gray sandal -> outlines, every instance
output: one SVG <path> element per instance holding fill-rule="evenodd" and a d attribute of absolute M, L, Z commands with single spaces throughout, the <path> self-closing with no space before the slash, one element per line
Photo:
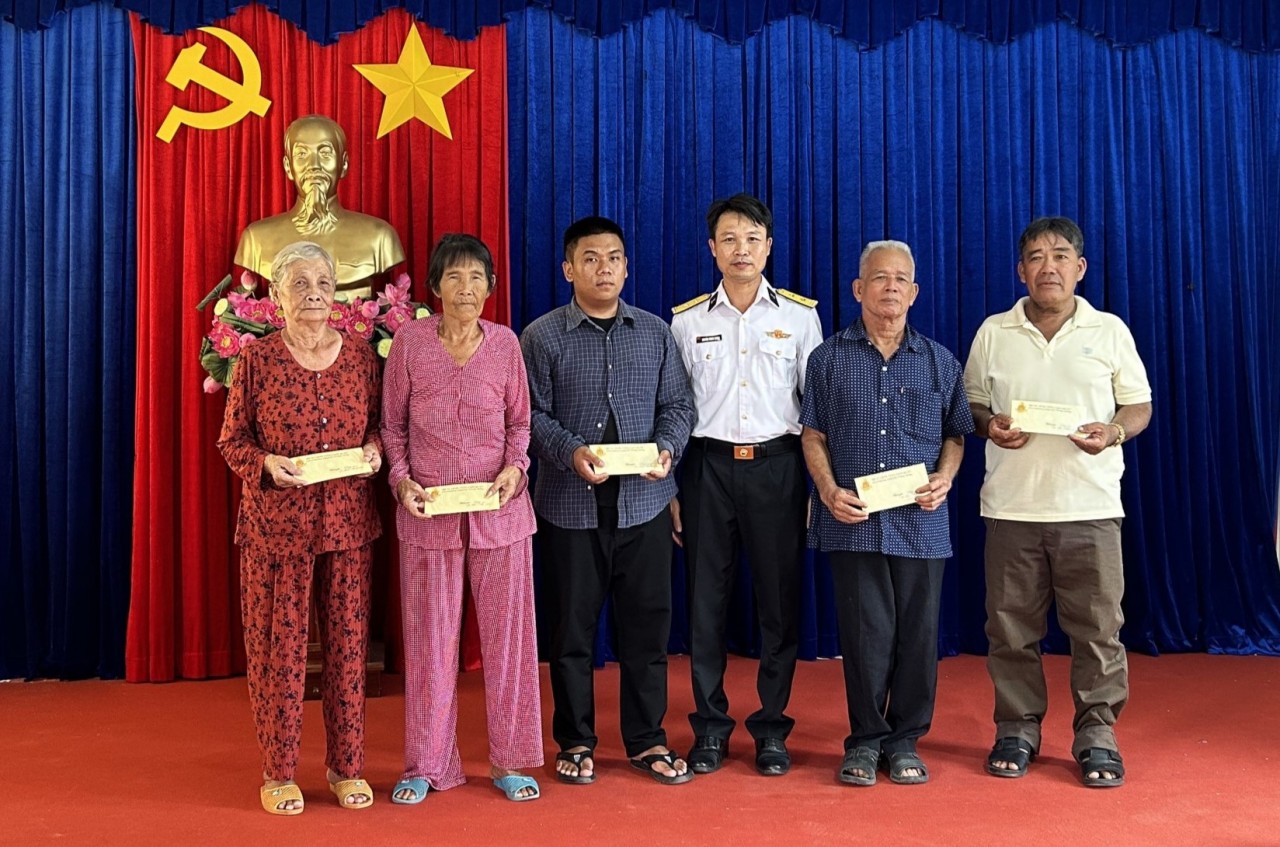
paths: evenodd
<path fill-rule="evenodd" d="M 886 754 L 887 767 L 890 780 L 897 784 L 909 785 L 926 783 L 929 777 L 927 768 L 916 752 L 896 752 Z M 916 769 L 921 772 L 916 775 L 906 775 L 906 770 Z"/>
<path fill-rule="evenodd" d="M 857 786 L 871 786 L 875 784 L 877 779 L 876 774 L 880 753 L 872 748 L 862 746 L 846 751 L 837 774 L 841 782 Z"/>

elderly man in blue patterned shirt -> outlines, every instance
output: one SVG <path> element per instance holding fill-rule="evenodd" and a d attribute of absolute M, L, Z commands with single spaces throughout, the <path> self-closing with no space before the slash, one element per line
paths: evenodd
<path fill-rule="evenodd" d="M 598 740 L 594 726 L 593 652 L 598 619 L 607 593 L 612 595 L 620 670 L 620 722 L 626 753 L 632 765 L 663 784 L 685 783 L 694 777 L 686 762 L 670 751 L 662 724 L 667 706 L 667 643 L 671 621 L 671 515 L 667 505 L 677 492 L 670 470 L 686 446 L 695 418 L 691 388 L 678 350 L 666 322 L 619 299 L 628 272 L 623 233 L 616 223 L 600 216 L 575 221 L 565 232 L 563 273 L 574 289 L 572 301 L 531 323 L 520 339 L 530 383 L 532 448 L 539 461 L 534 495 L 551 622 L 550 671 L 554 703 L 553 734 L 560 748 L 556 763 L 558 779 L 574 785 L 595 781 L 593 754 Z M 651 442 L 657 443 L 659 466 L 641 475 L 609 476 L 609 466 L 588 445 Z"/>
<path fill-rule="evenodd" d="M 840 781 L 862 786 L 875 784 L 877 768 L 884 767 L 895 784 L 926 783 L 929 774 L 916 749 L 917 740 L 928 731 L 934 710 L 939 608 L 944 561 L 951 553 L 946 497 L 963 455 L 963 436 L 975 428 L 964 390 L 961 366 L 951 352 L 907 325 L 907 314 L 919 291 L 910 247 L 899 241 L 875 241 L 864 249 L 853 291 L 863 310 L 860 319 L 822 344 L 809 358 L 801 417 L 803 450 L 820 501 L 814 503 L 808 545 L 828 552 L 835 591 L 851 732 L 838 774 Z M 865 476 L 923 464 L 929 482 L 915 490 L 914 503 L 874 511 L 855 491 L 855 482 L 868 497 Z"/>

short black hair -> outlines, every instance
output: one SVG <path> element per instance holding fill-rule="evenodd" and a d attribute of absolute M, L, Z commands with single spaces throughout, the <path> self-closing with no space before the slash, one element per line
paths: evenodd
<path fill-rule="evenodd" d="M 751 195 L 744 193 L 739 193 L 727 198 L 718 199 L 711 204 L 706 217 L 710 237 L 714 239 L 718 222 L 723 215 L 730 213 L 738 214 L 765 228 L 767 237 L 771 238 L 773 233 L 773 217 L 769 209 L 763 202 Z"/>
<path fill-rule="evenodd" d="M 1033 242 L 1047 235 L 1057 235 L 1070 243 L 1078 256 L 1084 256 L 1084 243 L 1083 234 L 1079 226 L 1069 218 L 1057 216 L 1039 217 L 1032 221 L 1021 234 L 1018 243 L 1018 255 L 1020 262 L 1028 245 Z"/>
<path fill-rule="evenodd" d="M 625 237 L 621 228 L 614 220 L 601 216 L 587 216 L 574 222 L 565 230 L 563 240 L 564 258 L 566 262 L 573 262 L 573 254 L 579 240 L 593 235 L 608 234 L 616 235 L 622 243 L 624 254 L 626 249 Z"/>
<path fill-rule="evenodd" d="M 445 273 L 448 269 L 475 261 L 483 266 L 490 294 L 495 287 L 494 264 L 491 251 L 481 240 L 470 234 L 448 233 L 443 235 L 433 250 L 429 264 L 427 281 L 430 290 L 439 297 L 441 293 L 440 284 Z"/>

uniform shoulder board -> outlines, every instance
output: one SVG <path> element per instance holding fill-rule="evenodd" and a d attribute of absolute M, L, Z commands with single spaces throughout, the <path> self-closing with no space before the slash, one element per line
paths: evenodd
<path fill-rule="evenodd" d="M 775 289 L 779 295 L 785 298 L 808 308 L 815 308 L 818 302 L 817 300 L 802 296 L 791 291 L 783 289 Z"/>
<path fill-rule="evenodd" d="M 674 307 L 672 310 L 673 315 L 677 315 L 706 301 L 711 297 L 710 293 L 705 293 L 696 297 Z"/>

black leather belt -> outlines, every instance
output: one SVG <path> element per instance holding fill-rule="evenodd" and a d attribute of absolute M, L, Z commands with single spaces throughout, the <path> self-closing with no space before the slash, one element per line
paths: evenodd
<path fill-rule="evenodd" d="M 763 442 L 750 444 L 737 444 L 710 438 L 694 437 L 690 439 L 690 444 L 710 454 L 728 456 L 738 460 L 751 460 L 797 452 L 801 450 L 800 436 L 789 434 Z"/>

